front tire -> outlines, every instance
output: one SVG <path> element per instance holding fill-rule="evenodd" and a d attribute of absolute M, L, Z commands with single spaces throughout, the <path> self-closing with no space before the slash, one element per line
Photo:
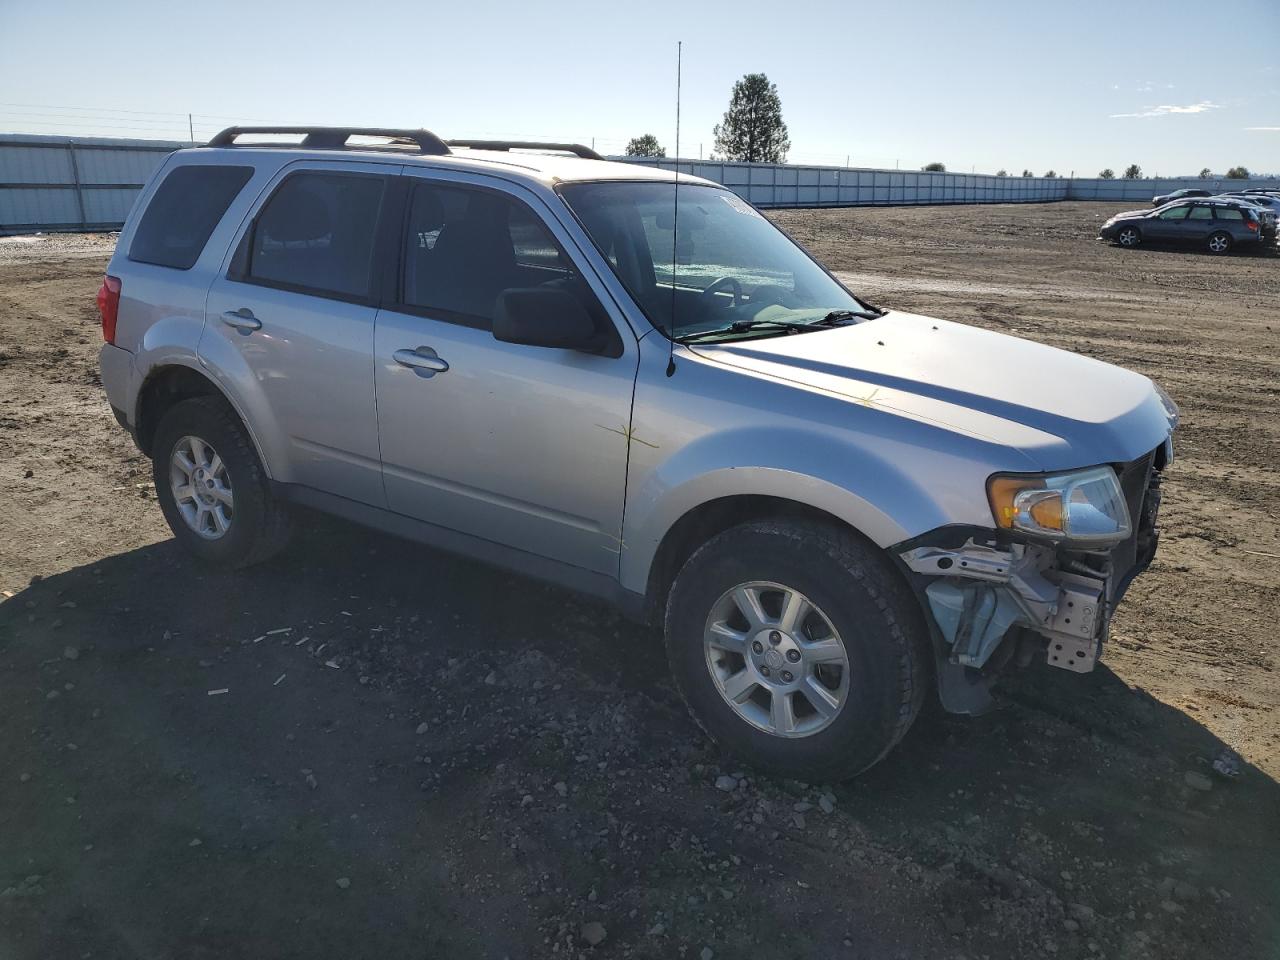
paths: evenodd
<path fill-rule="evenodd" d="M 190 552 L 212 566 L 224 569 L 243 568 L 266 560 L 286 546 L 292 527 L 287 509 L 272 496 L 267 478 L 243 424 L 222 397 L 200 396 L 177 403 L 165 413 L 157 427 L 152 449 L 153 478 L 160 507 L 176 539 Z"/>
<path fill-rule="evenodd" d="M 1224 231 L 1216 231 L 1207 238 L 1206 245 L 1210 253 L 1215 254 L 1224 254 L 1230 251 L 1233 244 L 1233 239 L 1230 234 Z"/>
<path fill-rule="evenodd" d="M 1133 248 L 1138 246 L 1142 241 L 1142 233 L 1137 227 L 1127 226 L 1122 228 L 1117 232 L 1116 241 L 1121 247 L 1128 248 Z"/>
<path fill-rule="evenodd" d="M 694 553 L 675 579 L 666 608 L 666 645 L 673 676 L 696 721 L 713 739 L 754 766 L 776 775 L 814 782 L 845 780 L 874 765 L 905 735 L 921 707 L 931 661 L 926 632 L 916 601 L 882 553 L 847 531 L 819 523 L 759 521 L 737 526 L 713 538 Z"/>

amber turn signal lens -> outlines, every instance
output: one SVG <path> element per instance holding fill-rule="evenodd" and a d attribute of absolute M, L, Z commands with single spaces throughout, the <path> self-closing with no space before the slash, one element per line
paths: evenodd
<path fill-rule="evenodd" d="M 1012 529 L 1017 512 L 1015 501 L 1017 494 L 1025 490 L 1041 488 L 1043 484 L 1034 478 L 1003 476 L 995 476 L 988 483 L 988 494 L 993 514 L 998 527 L 1004 529 Z"/>
<path fill-rule="evenodd" d="M 1053 530 L 1063 530 L 1063 515 L 1061 494 L 1051 493 L 1036 501 L 1029 510 L 1030 517 L 1036 524 L 1043 528 Z"/>

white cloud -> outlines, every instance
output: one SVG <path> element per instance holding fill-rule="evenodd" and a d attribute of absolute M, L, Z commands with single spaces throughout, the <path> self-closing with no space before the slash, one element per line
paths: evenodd
<path fill-rule="evenodd" d="M 1244 128 L 1247 131 L 1280 132 L 1280 126 L 1253 126 Z"/>
<path fill-rule="evenodd" d="M 1114 114 L 1110 118 L 1140 118 L 1164 116 L 1178 114 L 1197 114 L 1220 108 L 1222 106 L 1206 100 L 1187 105 L 1162 105 L 1149 108 L 1141 112 Z"/>

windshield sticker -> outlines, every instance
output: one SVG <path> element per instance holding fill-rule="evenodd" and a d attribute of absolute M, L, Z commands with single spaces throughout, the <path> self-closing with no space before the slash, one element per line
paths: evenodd
<path fill-rule="evenodd" d="M 720 199 L 732 209 L 738 213 L 750 216 L 760 217 L 759 213 L 741 198 L 735 194 L 729 193 L 721 194 Z"/>

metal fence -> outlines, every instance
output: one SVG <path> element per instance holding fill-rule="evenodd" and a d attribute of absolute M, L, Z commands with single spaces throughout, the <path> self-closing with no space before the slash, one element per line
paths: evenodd
<path fill-rule="evenodd" d="M 0 234 L 41 230 L 96 230 L 119 229 L 143 185 L 166 155 L 189 144 L 183 142 L 21 135 L 0 135 Z"/>
<path fill-rule="evenodd" d="M 1086 200 L 1127 201 L 1144 201 L 1149 203 L 1154 196 L 1165 195 L 1178 189 L 1191 188 L 1204 189 L 1214 193 L 1260 188 L 1280 189 L 1280 180 L 1273 178 L 1231 179 L 1220 178 L 1154 178 L 1150 179 L 1072 179 L 1067 199 Z"/>
<path fill-rule="evenodd" d="M 617 158 L 699 176 L 723 184 L 760 208 L 1049 202 L 1070 199 L 1148 203 L 1153 196 L 1188 186 L 1213 190 L 1280 187 L 1278 180 L 1122 179 L 1111 180 L 1021 177 L 833 167 L 631 158 Z M 0 234 L 60 230 L 112 230 L 121 227 L 140 189 L 166 155 L 190 144 L 186 142 L 0 134 Z"/>
<path fill-rule="evenodd" d="M 627 158 L 634 162 L 702 177 L 723 184 L 758 207 L 793 207 L 1045 202 L 1067 199 L 1069 182 L 1066 178 L 1002 177 L 988 175 L 746 163 Z"/>

